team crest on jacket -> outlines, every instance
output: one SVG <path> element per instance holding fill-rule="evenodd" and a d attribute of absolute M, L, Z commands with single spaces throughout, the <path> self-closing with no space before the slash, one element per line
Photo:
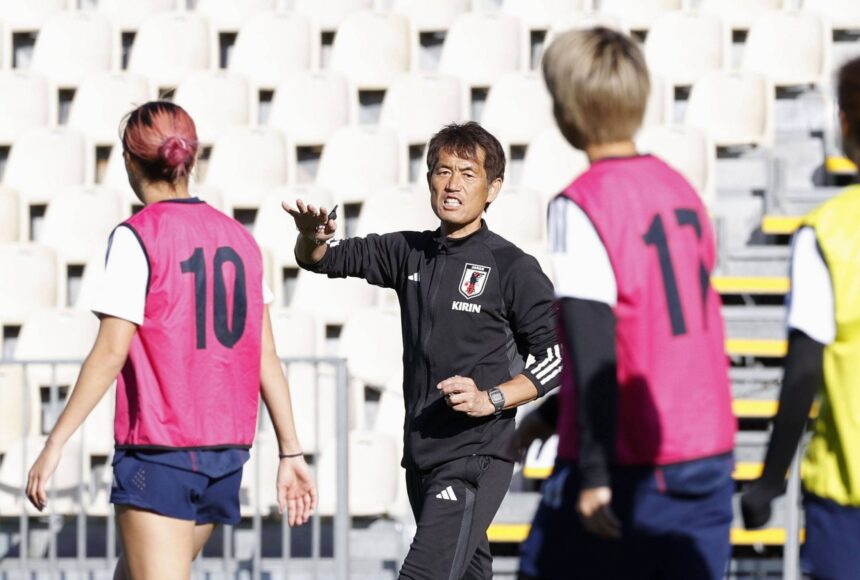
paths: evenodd
<path fill-rule="evenodd" d="M 491 268 L 485 266 L 468 263 L 464 266 L 464 271 L 460 282 L 459 291 L 461 295 L 468 299 L 471 299 L 479 296 L 483 293 Z"/>

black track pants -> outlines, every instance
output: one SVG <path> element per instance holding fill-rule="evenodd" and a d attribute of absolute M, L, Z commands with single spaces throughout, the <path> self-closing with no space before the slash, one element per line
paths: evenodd
<path fill-rule="evenodd" d="M 492 580 L 492 560 L 486 533 L 509 487 L 513 471 L 513 463 L 488 456 L 473 456 L 444 463 L 428 472 L 406 471 L 409 498 L 418 528 L 400 573 L 400 580 Z"/>

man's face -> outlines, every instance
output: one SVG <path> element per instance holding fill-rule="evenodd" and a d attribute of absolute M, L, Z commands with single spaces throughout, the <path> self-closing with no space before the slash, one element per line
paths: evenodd
<path fill-rule="evenodd" d="M 488 183 L 487 176 L 484 166 L 485 152 L 479 146 L 476 159 L 462 158 L 444 150 L 440 151 L 439 158 L 428 178 L 431 192 L 431 205 L 434 212 L 443 223 L 457 228 L 479 223 L 486 204 L 494 201 L 501 187 L 501 178 Z"/>

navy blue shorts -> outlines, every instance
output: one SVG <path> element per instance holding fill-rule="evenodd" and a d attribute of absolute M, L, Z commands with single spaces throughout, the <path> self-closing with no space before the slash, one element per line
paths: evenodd
<path fill-rule="evenodd" d="M 242 467 L 249 456 L 248 450 L 226 449 L 214 451 L 175 451 L 157 452 L 126 450 L 117 450 L 113 460 L 114 477 L 110 500 L 113 504 L 133 506 L 173 518 L 193 521 L 197 524 L 219 523 L 234 525 L 240 522 L 239 490 L 242 476 Z"/>
<path fill-rule="evenodd" d="M 601 539 L 584 531 L 576 511 L 576 502 L 580 491 L 576 465 L 568 462 L 557 461 L 552 477 L 544 485 L 543 496 L 528 537 L 521 547 L 520 572 L 525 576 L 543 580 L 623 578 L 627 580 L 649 579 L 674 580 L 718 580 L 723 578 L 730 555 L 730 528 L 733 514 L 731 502 L 734 486 L 731 476 L 733 465 L 732 456 L 727 455 L 659 468 L 615 468 L 612 473 L 612 509 L 622 524 L 622 540 Z"/>
<path fill-rule="evenodd" d="M 806 539 L 801 551 L 801 559 L 804 572 L 822 580 L 855 580 L 860 572 L 860 551 L 857 546 L 860 539 L 860 508 L 844 506 L 806 492 L 804 502 Z"/>

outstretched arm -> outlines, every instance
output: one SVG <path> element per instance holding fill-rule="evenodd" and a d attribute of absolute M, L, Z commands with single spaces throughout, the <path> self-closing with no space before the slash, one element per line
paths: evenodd
<path fill-rule="evenodd" d="M 290 526 L 301 525 L 307 522 L 316 505 L 317 493 L 310 471 L 304 459 L 296 433 L 289 386 L 274 346 L 274 339 L 267 305 L 264 309 L 263 324 L 263 337 L 261 363 L 261 393 L 275 429 L 280 454 L 276 489 L 280 512 L 288 511 L 288 521 Z"/>
<path fill-rule="evenodd" d="M 67 403 L 50 434 L 42 451 L 29 472 L 26 493 L 28 498 L 37 509 L 42 510 L 47 506 L 46 485 L 59 463 L 63 446 L 92 411 L 105 394 L 120 372 L 126 360 L 132 339 L 136 332 L 137 325 L 126 320 L 105 315 L 101 320 L 99 331 L 94 346 L 84 362 L 81 371 Z"/>
<path fill-rule="evenodd" d="M 300 264 L 314 265 L 321 261 L 327 250 L 326 242 L 332 238 L 336 230 L 336 222 L 330 218 L 330 212 L 324 207 L 317 208 L 313 205 L 306 205 L 302 200 L 298 198 L 295 209 L 286 202 L 282 203 L 283 209 L 292 216 L 299 232 L 295 248 L 295 255 Z"/>

